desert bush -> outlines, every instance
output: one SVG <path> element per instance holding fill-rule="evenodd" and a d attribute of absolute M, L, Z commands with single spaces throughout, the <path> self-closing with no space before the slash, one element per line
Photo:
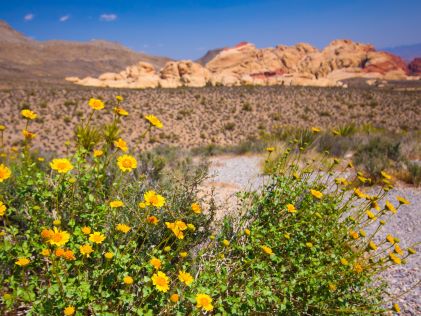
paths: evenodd
<path fill-rule="evenodd" d="M 303 168 L 297 166 L 297 155 L 292 155 L 290 150 L 286 150 L 272 169 L 271 178 L 261 193 L 244 194 L 242 214 L 235 219 L 226 218 L 219 234 L 212 236 L 209 244 L 199 252 L 201 272 L 201 277 L 198 283 L 211 288 L 221 314 L 238 315 L 260 314 L 285 315 L 365 315 L 385 312 L 384 291 L 386 284 L 374 282 L 378 273 L 395 264 L 401 264 L 414 250 L 403 251 L 397 243 L 398 239 L 389 234 L 381 243 L 377 235 L 386 219 L 393 215 L 406 200 L 399 197 L 398 207 L 388 202 L 382 209 L 374 203 L 383 193 L 371 196 L 358 189 L 349 194 L 344 194 L 349 188 L 350 181 L 340 176 L 330 183 L 328 173 L 319 171 L 326 163 L 318 161 Z M 374 234 L 366 231 L 370 225 Z"/>
<path fill-rule="evenodd" d="M 371 138 L 367 144 L 361 146 L 356 152 L 353 158 L 354 162 L 358 165 L 361 165 L 370 176 L 375 179 L 379 179 L 381 171 L 387 169 L 390 165 L 390 161 L 397 161 L 401 157 L 400 150 L 400 142 L 386 137 L 376 136 L 378 137 Z"/>
<path fill-rule="evenodd" d="M 421 183 L 421 164 L 417 162 L 408 162 L 407 165 L 407 167 L 409 175 L 409 182 L 417 186 L 419 186 Z"/>

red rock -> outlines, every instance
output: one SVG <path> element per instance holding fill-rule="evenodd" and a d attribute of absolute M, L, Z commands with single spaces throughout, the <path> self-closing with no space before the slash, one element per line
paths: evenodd
<path fill-rule="evenodd" d="M 411 61 L 408 66 L 409 74 L 412 75 L 417 76 L 421 76 L 421 57 L 418 57 Z"/>
<path fill-rule="evenodd" d="M 385 74 L 390 71 L 401 70 L 406 74 L 408 74 L 408 69 L 406 63 L 399 57 L 390 53 L 386 52 L 373 52 L 368 54 L 369 59 L 367 64 L 363 66 L 363 71 L 367 73 L 376 72 L 384 75 Z"/>

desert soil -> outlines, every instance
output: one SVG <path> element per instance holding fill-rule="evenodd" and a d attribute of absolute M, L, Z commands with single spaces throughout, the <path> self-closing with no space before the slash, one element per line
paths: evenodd
<path fill-rule="evenodd" d="M 214 188 L 215 198 L 220 210 L 216 215 L 216 219 L 222 219 L 226 213 L 234 212 L 237 204 L 236 193 L 242 191 L 258 190 L 264 183 L 265 179 L 260 172 L 264 157 L 253 155 L 247 156 L 221 156 L 211 158 L 210 173 L 211 177 L 207 184 L 207 190 Z M 421 253 L 421 245 L 414 247 L 418 253 L 408 258 L 408 263 L 401 265 L 396 265 L 379 276 L 385 279 L 390 285 L 390 293 L 395 297 L 394 301 L 400 305 L 402 310 L 401 315 L 421 315 L 421 269 L 420 265 Z M 388 232 L 399 238 L 401 246 L 408 247 L 420 241 L 421 231 L 421 189 L 403 187 L 391 190 L 386 198 L 392 201 L 396 201 L 396 196 L 402 196 L 411 201 L 411 205 L 405 205 L 400 208 L 399 213 L 388 221 L 379 235 L 385 236 Z"/>
<path fill-rule="evenodd" d="M 105 109 L 95 114 L 93 120 L 95 124 L 100 125 L 111 121 L 115 95 L 122 95 L 125 99 L 122 105 L 129 113 L 128 117 L 123 119 L 124 127 L 121 136 L 132 145 L 138 143 L 139 137 L 147 126 L 143 116 L 149 114 L 155 114 L 164 122 L 163 130 L 156 131 L 139 147 L 148 148 L 161 144 L 170 144 L 188 148 L 210 144 L 231 145 L 286 126 L 303 127 L 318 126 L 323 128 L 336 127 L 353 122 L 357 124 L 369 124 L 391 130 L 396 129 L 412 130 L 419 129 L 421 120 L 421 91 L 398 91 L 386 88 L 321 88 L 272 86 L 274 87 L 220 87 L 136 90 L 89 88 L 73 86 L 35 86 L 31 89 L 0 90 L 0 124 L 6 125 L 5 138 L 6 145 L 11 146 L 17 145 L 22 139 L 21 131 L 25 126 L 25 122 L 20 116 L 20 109 L 29 108 L 38 113 L 38 117 L 30 126 L 29 131 L 38 133 L 33 144 L 41 150 L 62 153 L 66 151 L 65 142 L 72 136 L 75 126 L 92 111 L 86 102 L 92 97 L 110 100 Z"/>

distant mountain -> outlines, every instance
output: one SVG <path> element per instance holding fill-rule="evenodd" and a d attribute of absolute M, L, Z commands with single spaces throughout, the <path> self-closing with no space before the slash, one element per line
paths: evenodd
<path fill-rule="evenodd" d="M 421 57 L 421 42 L 416 44 L 399 46 L 386 48 L 382 49 L 383 50 L 399 56 L 407 62 L 409 62 L 418 57 Z"/>
<path fill-rule="evenodd" d="M 142 61 L 147 62 L 159 69 L 165 65 L 171 59 L 163 57 L 151 56 L 143 53 L 135 52 L 117 43 L 95 40 L 87 42 L 55 41 L 48 41 L 42 42 L 33 40 L 16 31 L 4 21 L 0 21 L 0 79 L 31 79 L 62 80 L 67 76 L 77 76 L 100 75 L 101 73 L 123 69 L 128 66 Z"/>
<path fill-rule="evenodd" d="M 217 55 L 225 48 L 218 48 L 216 49 L 208 50 L 205 55 L 195 61 L 203 66 L 204 66 Z"/>

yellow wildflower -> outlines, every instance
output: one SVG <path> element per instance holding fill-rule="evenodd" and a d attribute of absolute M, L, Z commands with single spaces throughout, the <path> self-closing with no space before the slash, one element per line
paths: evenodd
<path fill-rule="evenodd" d="M 187 224 L 188 229 L 192 231 L 195 231 L 196 229 L 196 228 L 193 224 L 189 223 L 190 224 Z"/>
<path fill-rule="evenodd" d="M 63 256 L 66 260 L 71 261 L 76 260 L 76 256 L 75 258 L 73 251 L 69 249 L 64 251 Z"/>
<path fill-rule="evenodd" d="M 188 255 L 188 253 L 186 252 L 180 252 L 180 256 L 183 258 L 187 257 Z"/>
<path fill-rule="evenodd" d="M 273 252 L 271 248 L 265 245 L 261 246 L 261 247 L 263 251 L 264 252 L 269 255 L 273 255 Z"/>
<path fill-rule="evenodd" d="M 114 256 L 115 255 L 111 252 L 106 252 L 104 255 L 105 258 L 109 260 L 113 258 Z"/>
<path fill-rule="evenodd" d="M 114 107 L 113 111 L 118 115 L 121 116 L 128 116 L 129 113 L 127 111 L 120 107 Z"/>
<path fill-rule="evenodd" d="M 344 185 L 348 184 L 347 183 L 347 180 L 344 178 L 340 177 L 335 179 L 335 183 L 339 185 L 339 184 Z"/>
<path fill-rule="evenodd" d="M 364 199 L 368 196 L 364 193 L 358 188 L 354 188 L 354 194 L 358 197 Z"/>
<path fill-rule="evenodd" d="M 367 210 L 366 213 L 368 218 L 374 220 L 376 219 L 376 217 L 374 213 L 369 210 Z"/>
<path fill-rule="evenodd" d="M 45 256 L 49 256 L 51 253 L 51 251 L 47 248 L 43 249 L 42 248 L 41 255 Z"/>
<path fill-rule="evenodd" d="M 223 245 L 228 247 L 230 244 L 230 242 L 228 240 L 224 239 L 223 241 Z"/>
<path fill-rule="evenodd" d="M 159 270 L 161 267 L 162 263 L 160 259 L 153 257 L 149 262 L 155 269 Z"/>
<path fill-rule="evenodd" d="M 335 284 L 331 283 L 329 283 L 328 287 L 329 285 L 329 290 L 333 292 L 336 291 L 337 288 Z"/>
<path fill-rule="evenodd" d="M 3 202 L 0 201 L 0 216 L 4 216 L 6 212 L 7 208 L 3 203 Z"/>
<path fill-rule="evenodd" d="M 348 266 L 348 262 L 349 263 L 347 259 L 343 258 L 340 259 L 341 264 L 346 266 L 347 264 Z"/>
<path fill-rule="evenodd" d="M 144 194 L 144 198 L 146 205 L 152 205 L 158 208 L 160 208 L 164 206 L 165 204 L 165 198 L 161 195 L 158 194 L 154 191 L 148 191 Z"/>
<path fill-rule="evenodd" d="M 126 234 L 127 233 L 130 231 L 131 227 L 125 224 L 117 224 L 116 227 L 117 230 Z"/>
<path fill-rule="evenodd" d="M 118 95 L 115 97 L 118 102 L 121 102 L 125 99 L 120 95 Z"/>
<path fill-rule="evenodd" d="M 390 260 L 394 262 L 396 264 L 401 264 L 402 262 L 401 258 L 400 258 L 393 253 L 390 253 L 389 256 Z"/>
<path fill-rule="evenodd" d="M 251 233 L 249 229 L 245 229 L 244 232 L 247 236 L 250 236 Z"/>
<path fill-rule="evenodd" d="M 160 129 L 164 126 L 163 125 L 162 123 L 156 116 L 152 115 L 146 115 L 145 118 L 150 124 Z"/>
<path fill-rule="evenodd" d="M 323 197 L 323 193 L 322 193 L 319 191 L 311 189 L 310 191 L 313 196 L 318 199 L 321 199 Z"/>
<path fill-rule="evenodd" d="M 312 248 L 313 246 L 314 245 L 310 242 L 308 242 L 305 244 L 308 248 Z"/>
<path fill-rule="evenodd" d="M 90 254 L 94 251 L 91 245 L 90 244 L 86 244 L 81 246 L 80 245 L 79 249 L 82 255 L 87 255 L 85 256 L 90 257 Z"/>
<path fill-rule="evenodd" d="M 400 313 L 401 310 L 399 305 L 396 303 L 394 303 L 393 306 L 393 310 L 398 313 Z"/>
<path fill-rule="evenodd" d="M 171 302 L 176 303 L 179 301 L 179 295 L 175 293 L 171 295 L 170 298 Z"/>
<path fill-rule="evenodd" d="M 349 232 L 350 237 L 352 237 L 354 239 L 359 239 L 359 235 L 358 232 L 351 230 Z"/>
<path fill-rule="evenodd" d="M 132 277 L 129 276 L 125 276 L 123 279 L 124 284 L 129 285 L 133 284 L 134 281 Z"/>
<path fill-rule="evenodd" d="M 53 230 L 49 229 L 43 229 L 41 232 L 41 236 L 42 238 L 47 240 L 48 241 L 54 233 Z"/>
<path fill-rule="evenodd" d="M 91 233 L 91 228 L 86 226 L 84 226 L 83 228 L 82 226 L 81 232 L 82 230 L 83 234 L 87 235 Z"/>
<path fill-rule="evenodd" d="M 363 266 L 359 263 L 355 263 L 353 267 L 353 269 L 356 273 L 360 273 L 363 272 Z"/>
<path fill-rule="evenodd" d="M 167 228 L 171 229 L 175 236 L 179 239 L 184 239 L 184 235 L 183 231 L 187 229 L 187 225 L 183 222 L 178 220 L 173 223 L 169 222 L 167 222 L 165 223 Z"/>
<path fill-rule="evenodd" d="M 179 271 L 178 278 L 180 281 L 181 282 L 185 283 L 189 287 L 194 280 L 194 279 L 191 274 L 188 273 L 184 271 Z"/>
<path fill-rule="evenodd" d="M 292 204 L 287 204 L 287 209 L 289 213 L 296 213 L 297 211 L 294 205 Z"/>
<path fill-rule="evenodd" d="M 398 254 L 402 256 L 404 255 L 404 253 L 402 249 L 400 248 L 399 244 L 396 243 L 394 246 L 394 251 Z"/>
<path fill-rule="evenodd" d="M 105 153 L 101 150 L 94 150 L 93 152 L 93 156 L 95 157 L 99 157 L 103 155 Z"/>
<path fill-rule="evenodd" d="M 138 204 L 139 208 L 141 208 L 142 209 L 147 207 L 145 206 L 147 206 L 145 202 L 141 202 Z"/>
<path fill-rule="evenodd" d="M 122 201 L 118 200 L 113 200 L 115 201 L 111 201 L 109 204 L 111 208 L 116 208 L 123 207 L 124 205 L 124 203 Z"/>
<path fill-rule="evenodd" d="M 98 99 L 92 98 L 91 98 L 88 103 L 88 104 L 92 109 L 96 110 L 100 110 L 104 108 L 104 102 Z"/>
<path fill-rule="evenodd" d="M 200 293 L 196 295 L 196 298 L 197 308 L 201 308 L 206 311 L 209 312 L 213 310 L 212 299 L 209 295 Z"/>
<path fill-rule="evenodd" d="M 117 158 L 117 164 L 121 171 L 125 172 L 128 171 L 132 171 L 132 170 L 137 168 L 137 163 L 136 159 L 132 156 L 128 155 L 123 155 Z"/>
<path fill-rule="evenodd" d="M 380 172 L 382 177 L 389 180 L 393 177 L 392 176 L 388 174 L 384 171 L 382 171 Z"/>
<path fill-rule="evenodd" d="M 65 316 L 69 316 L 74 315 L 75 311 L 75 310 L 74 306 L 67 306 L 64 310 L 64 312 L 63 310 Z"/>
<path fill-rule="evenodd" d="M 17 265 L 22 267 L 26 266 L 31 262 L 30 259 L 29 259 L 25 257 L 21 257 L 14 263 Z"/>
<path fill-rule="evenodd" d="M 53 221 L 53 225 L 56 226 L 60 226 L 61 224 L 61 220 L 59 219 L 57 219 Z"/>
<path fill-rule="evenodd" d="M 370 241 L 369 243 L 369 247 L 373 250 L 377 250 L 378 246 L 374 243 L 376 242 Z"/>
<path fill-rule="evenodd" d="M 22 129 L 22 134 L 26 140 L 27 138 L 28 140 L 33 139 L 37 136 L 36 134 L 31 132 L 26 129 L 24 129 L 23 131 Z"/>
<path fill-rule="evenodd" d="M 398 196 L 396 197 L 399 203 L 402 204 L 410 204 L 410 202 L 404 198 L 400 196 Z"/>
<path fill-rule="evenodd" d="M 69 160 L 64 158 L 59 158 L 61 159 L 53 159 L 51 163 L 50 162 L 50 167 L 60 173 L 66 173 L 70 171 L 74 168 L 70 161 Z"/>
<path fill-rule="evenodd" d="M 0 183 L 7 179 L 11 176 L 11 171 L 8 167 L 3 164 L 0 164 Z"/>
<path fill-rule="evenodd" d="M 62 231 L 54 227 L 54 229 L 48 239 L 48 242 L 53 245 L 59 246 L 63 246 L 64 245 L 68 242 L 70 238 L 70 234 L 66 231 Z"/>
<path fill-rule="evenodd" d="M 126 142 L 121 138 L 117 139 L 119 140 L 114 141 L 114 146 L 120 149 L 124 152 L 127 152 L 128 151 L 128 147 Z"/>
<path fill-rule="evenodd" d="M 196 203 L 192 203 L 194 204 L 191 204 L 191 208 L 194 213 L 199 214 L 203 211 L 202 210 L 200 204 Z"/>
<path fill-rule="evenodd" d="M 321 132 L 321 129 L 317 127 L 312 127 L 311 130 L 313 133 L 317 133 Z"/>
<path fill-rule="evenodd" d="M 386 199 L 385 205 L 386 209 L 390 211 L 395 214 L 397 213 L 397 211 L 393 204 L 391 203 L 387 200 Z"/>
<path fill-rule="evenodd" d="M 164 273 L 160 271 L 156 272 L 158 273 L 153 274 L 152 279 L 153 285 L 155 285 L 157 290 L 163 292 L 167 292 L 169 289 L 169 280 L 168 276 Z"/>
<path fill-rule="evenodd" d="M 148 223 L 156 225 L 157 223 L 158 225 L 159 219 L 155 216 L 148 216 L 146 220 Z"/>
<path fill-rule="evenodd" d="M 267 147 L 266 150 L 267 152 L 271 153 L 276 149 L 273 147 Z"/>
<path fill-rule="evenodd" d="M 390 234 L 389 233 L 386 237 L 386 240 L 392 244 L 396 243 L 395 242 L 395 241 L 394 237 Z"/>
<path fill-rule="evenodd" d="M 101 244 L 105 239 L 106 238 L 102 233 L 98 232 L 94 232 L 93 234 L 90 234 L 89 240 L 92 242 L 99 244 Z"/>
<path fill-rule="evenodd" d="M 21 111 L 21 115 L 26 119 L 31 120 L 33 120 L 37 118 L 37 114 L 34 112 L 28 109 L 25 109 Z"/>

